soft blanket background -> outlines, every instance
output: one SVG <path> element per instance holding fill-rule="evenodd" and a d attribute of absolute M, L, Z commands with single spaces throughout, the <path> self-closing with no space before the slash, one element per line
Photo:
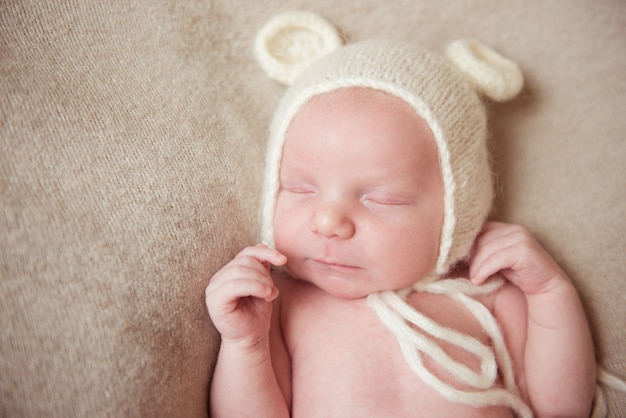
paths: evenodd
<path fill-rule="evenodd" d="M 626 252 L 626 113 L 626 5 L 623 1 L 487 0 L 442 1 L 362 0 L 354 2 L 286 0 L 240 1 L 218 0 L 31 1 L 5 0 L 0 7 L 0 416 L 190 416 L 206 416 L 208 382 L 219 342 L 204 308 L 204 289 L 212 274 L 244 246 L 257 242 L 257 216 L 266 129 L 274 106 L 284 88 L 266 77 L 253 58 L 253 39 L 258 29 L 272 16 L 290 9 L 314 10 L 339 27 L 348 41 L 379 37 L 413 41 L 441 51 L 449 41 L 463 37 L 476 37 L 521 64 L 527 85 L 518 100 L 491 108 L 494 162 L 499 189 L 494 217 L 520 223 L 531 229 L 570 275 L 583 297 L 593 328 L 600 364 L 626 378 L 626 289 L 624 256 Z M 610 416 L 626 416 L 626 396 L 607 390 Z"/>

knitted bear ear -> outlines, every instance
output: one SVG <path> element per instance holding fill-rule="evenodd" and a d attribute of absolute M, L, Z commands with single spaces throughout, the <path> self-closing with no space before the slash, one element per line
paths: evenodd
<path fill-rule="evenodd" d="M 258 62 L 269 77 L 285 84 L 290 84 L 309 64 L 336 49 L 342 45 L 342 41 L 337 29 L 319 15 L 310 12 L 298 11 L 291 11 L 276 16 L 266 23 L 258 33 L 255 42 L 255 51 Z"/>
<path fill-rule="evenodd" d="M 521 91 L 523 84 L 523 77 L 519 65 L 501 55 L 492 49 L 474 40 L 459 40 L 450 44 L 447 49 L 447 56 L 470 80 L 479 91 L 495 101 L 504 101 L 512 99 Z"/>

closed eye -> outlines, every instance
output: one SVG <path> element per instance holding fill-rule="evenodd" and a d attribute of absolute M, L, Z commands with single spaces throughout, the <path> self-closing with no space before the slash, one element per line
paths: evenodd
<path fill-rule="evenodd" d="M 283 188 L 285 191 L 296 194 L 302 194 L 315 193 L 314 189 L 310 187 L 291 187 L 287 188 Z"/>
<path fill-rule="evenodd" d="M 281 190 L 293 194 L 297 194 L 299 195 L 316 193 L 316 188 L 307 182 L 297 181 L 286 181 L 281 183 Z"/>
<path fill-rule="evenodd" d="M 389 196 L 365 196 L 363 200 L 366 204 L 371 203 L 376 205 L 389 206 L 404 206 L 410 204 L 409 199 L 399 197 Z"/>

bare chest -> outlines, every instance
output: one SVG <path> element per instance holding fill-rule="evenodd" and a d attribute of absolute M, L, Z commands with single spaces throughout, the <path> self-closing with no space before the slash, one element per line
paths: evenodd
<path fill-rule="evenodd" d="M 365 300 L 347 301 L 333 299 L 311 289 L 304 289 L 293 294 L 282 315 L 284 339 L 292 361 L 292 404 L 294 417 L 339 416 L 379 417 L 384 416 L 510 416 L 509 412 L 501 410 L 481 411 L 445 400 L 434 390 L 420 379 L 409 367 L 394 336 L 386 329 L 377 316 L 366 304 Z M 435 297 L 417 301 L 430 306 L 424 308 L 434 319 L 484 339 L 478 325 L 467 321 L 446 300 Z M 443 344 L 442 348 L 458 360 L 463 361 L 470 367 L 478 368 L 478 361 L 461 350 Z M 446 378 L 445 373 L 426 358 L 425 362 L 439 377 Z"/>

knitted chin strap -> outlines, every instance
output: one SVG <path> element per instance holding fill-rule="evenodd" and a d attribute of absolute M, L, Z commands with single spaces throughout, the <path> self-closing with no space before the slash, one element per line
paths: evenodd
<path fill-rule="evenodd" d="M 515 381 L 511 359 L 506 347 L 500 328 L 490 311 L 482 304 L 471 297 L 488 294 L 498 289 L 503 283 L 503 279 L 491 280 L 483 286 L 477 286 L 465 279 L 455 278 L 430 281 L 416 285 L 410 290 L 417 292 L 445 295 L 458 302 L 478 321 L 490 339 L 495 351 L 495 356 L 491 347 L 468 335 L 440 325 L 411 306 L 407 301 L 410 291 L 397 292 L 389 291 L 368 295 L 367 303 L 374 310 L 385 325 L 395 336 L 409 366 L 420 379 L 438 392 L 441 396 L 450 401 L 469 405 L 477 408 L 491 406 L 508 406 L 521 417 L 533 417 L 532 411 L 521 398 Z M 480 360 L 480 372 L 476 372 L 447 355 L 433 338 L 446 342 L 464 350 Z M 466 390 L 458 388 L 442 380 L 425 367 L 423 360 L 424 355 L 430 357 L 440 366 L 452 375 L 457 382 L 470 388 Z M 495 386 L 499 368 L 503 382 L 503 389 Z"/>

